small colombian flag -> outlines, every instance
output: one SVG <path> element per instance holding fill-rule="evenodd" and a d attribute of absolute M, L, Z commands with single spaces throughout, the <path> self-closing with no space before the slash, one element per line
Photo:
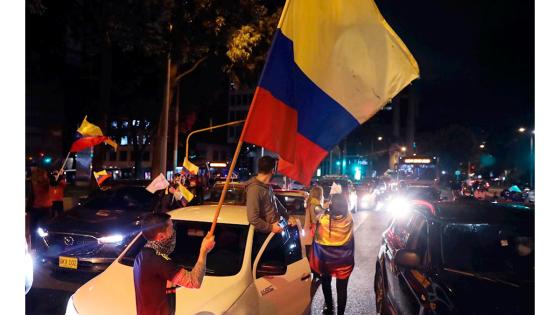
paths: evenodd
<path fill-rule="evenodd" d="M 187 157 L 186 156 L 183 163 L 183 167 L 187 169 L 191 174 L 196 175 L 198 174 L 199 168 L 199 167 L 194 164 L 193 163 L 189 161 Z"/>
<path fill-rule="evenodd" d="M 93 172 L 94 174 L 94 176 L 98 184 L 98 186 L 101 186 L 104 181 L 109 178 L 111 178 L 112 174 L 107 172 L 106 170 L 104 170 L 97 172 Z"/>
<path fill-rule="evenodd" d="M 179 185 L 179 189 L 184 198 L 189 202 L 194 198 L 194 196 L 187 188 L 180 184 Z"/>

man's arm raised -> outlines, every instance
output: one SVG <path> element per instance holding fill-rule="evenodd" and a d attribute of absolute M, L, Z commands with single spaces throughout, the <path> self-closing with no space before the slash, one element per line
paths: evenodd
<path fill-rule="evenodd" d="M 206 271 L 206 259 L 207 253 L 211 251 L 215 245 L 214 236 L 206 236 L 202 241 L 198 259 L 194 267 L 190 272 L 183 268 L 173 277 L 172 281 L 175 285 L 179 285 L 183 287 L 190 288 L 200 288 Z"/>

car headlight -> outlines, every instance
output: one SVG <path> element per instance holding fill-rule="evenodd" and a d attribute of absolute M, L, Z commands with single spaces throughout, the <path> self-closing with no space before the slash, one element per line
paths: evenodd
<path fill-rule="evenodd" d="M 371 197 L 368 193 L 368 195 L 363 196 L 360 201 L 360 205 L 362 208 L 366 208 L 370 206 Z"/>
<path fill-rule="evenodd" d="M 98 238 L 98 242 L 100 243 L 107 244 L 112 244 L 119 243 L 123 241 L 123 236 L 119 234 L 113 234 L 115 235 L 111 235 L 104 237 Z"/>
<path fill-rule="evenodd" d="M 45 237 L 48 236 L 48 232 L 43 229 L 44 228 L 39 227 L 37 230 L 37 234 L 41 237 Z"/>
<path fill-rule="evenodd" d="M 407 199 L 401 198 L 395 198 L 387 205 L 387 209 L 389 213 L 396 217 L 402 217 L 406 216 L 409 212 L 411 208 L 411 204 L 410 203 Z"/>
<path fill-rule="evenodd" d="M 75 307 L 73 300 L 74 295 L 72 295 L 69 299 L 67 305 L 65 315 L 79 315 L 79 314 Z"/>

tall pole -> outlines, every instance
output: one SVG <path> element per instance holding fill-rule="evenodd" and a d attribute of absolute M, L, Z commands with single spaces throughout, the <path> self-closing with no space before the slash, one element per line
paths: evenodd
<path fill-rule="evenodd" d="M 334 149 L 331 149 L 329 153 L 329 174 L 332 174 L 333 170 L 332 164 L 333 160 L 333 155 L 332 150 Z"/>
<path fill-rule="evenodd" d="M 176 86 L 176 103 L 175 110 L 174 131 L 174 145 L 173 162 L 173 166 L 175 169 L 178 165 L 178 145 L 179 125 L 179 121 L 180 99 L 180 85 L 179 82 Z"/>
<path fill-rule="evenodd" d="M 165 174 L 167 170 L 166 164 L 167 162 L 167 148 L 169 116 L 170 83 L 170 77 L 171 59 L 169 53 L 167 58 L 166 77 L 166 81 L 164 89 L 164 102 L 161 116 L 158 141 L 159 143 L 159 152 L 155 151 L 159 154 L 159 164 L 155 174 L 159 171 Z"/>
<path fill-rule="evenodd" d="M 534 188 L 534 135 L 532 132 L 530 135 L 530 166 L 529 164 L 530 170 L 530 182 L 531 188 L 535 189 Z"/>

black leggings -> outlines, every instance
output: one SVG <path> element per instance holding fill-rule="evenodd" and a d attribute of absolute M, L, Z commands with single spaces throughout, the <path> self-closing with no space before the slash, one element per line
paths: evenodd
<path fill-rule="evenodd" d="M 337 315 L 342 315 L 344 314 L 347 298 L 347 289 L 349 278 L 345 279 L 336 279 L 337 299 Z M 326 306 L 332 309 L 333 305 L 332 293 L 331 284 L 332 277 L 326 273 L 321 276 L 321 282 Z"/>

